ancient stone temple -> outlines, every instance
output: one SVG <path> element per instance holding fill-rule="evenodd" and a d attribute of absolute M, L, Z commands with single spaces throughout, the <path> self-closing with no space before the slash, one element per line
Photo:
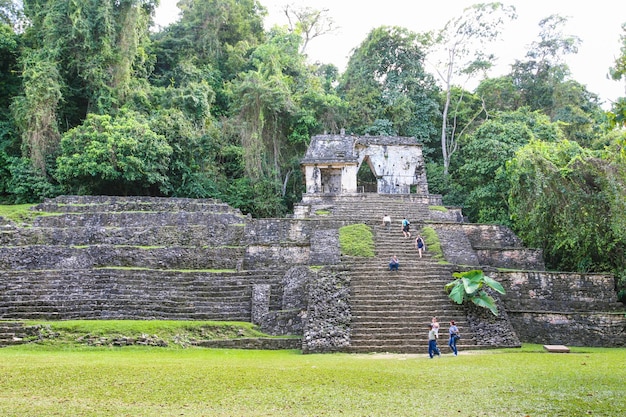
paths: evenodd
<path fill-rule="evenodd" d="M 359 136 L 347 135 L 343 132 L 338 135 L 318 135 L 311 138 L 311 143 L 301 163 L 305 174 L 306 186 L 306 194 L 346 194 L 363 192 L 365 188 L 358 184 L 357 173 L 365 163 L 377 180 L 377 194 L 428 194 L 428 189 L 421 146 L 414 137 L 378 136 Z"/>
<path fill-rule="evenodd" d="M 29 320 L 106 319 L 247 321 L 256 324 L 269 335 L 289 337 L 255 341 L 197 341 L 201 346 L 232 347 L 231 343 L 280 348 L 300 348 L 304 352 L 426 352 L 426 326 L 434 315 L 443 323 L 454 320 L 462 331 L 461 350 L 520 346 L 521 342 L 579 346 L 626 346 L 626 308 L 618 302 L 613 275 L 546 271 L 541 249 L 526 248 L 512 230 L 500 225 L 472 224 L 465 221 L 460 207 L 444 207 L 441 196 L 429 194 L 421 146 L 411 137 L 315 135 L 301 165 L 306 175 L 306 191 L 291 217 L 257 220 L 218 200 L 142 197 L 86 196 L 60 196 L 32 207 L 32 222 L 20 223 L 0 218 L 0 346 L 37 337 L 27 333 Z M 507 294 L 496 296 L 499 312 L 497 317 L 471 305 L 459 305 L 450 300 L 445 288 L 455 272 L 479 269 L 502 284 Z M 340 241 L 342 228 L 360 225 L 372 233 L 373 256 L 352 256 L 343 252 Z M 418 232 L 432 236 L 425 253 L 418 257 L 413 240 Z M 411 219 L 413 239 L 406 239 L 400 231 L 401 218 Z M 400 268 L 391 275 L 388 267 L 389 256 L 399 256 Z M 392 217 L 391 229 L 381 223 L 383 214 Z M 363 171 L 370 177 L 360 185 Z"/>

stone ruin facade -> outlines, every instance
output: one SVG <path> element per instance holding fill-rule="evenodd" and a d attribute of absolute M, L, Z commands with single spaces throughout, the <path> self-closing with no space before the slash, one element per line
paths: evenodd
<path fill-rule="evenodd" d="M 304 171 L 306 195 L 325 194 L 348 194 L 362 192 L 357 181 L 357 174 L 363 163 L 367 165 L 377 181 L 377 194 L 428 194 L 428 185 L 426 179 L 422 147 L 414 137 L 376 136 L 359 136 L 347 135 L 343 132 L 339 135 L 321 135 L 313 136 L 305 156 L 300 163 Z"/>

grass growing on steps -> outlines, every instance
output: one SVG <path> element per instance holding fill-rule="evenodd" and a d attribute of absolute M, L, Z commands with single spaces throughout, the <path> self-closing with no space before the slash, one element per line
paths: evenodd
<path fill-rule="evenodd" d="M 35 205 L 32 204 L 21 204 L 17 205 L 0 205 L 0 216 L 17 223 L 29 223 L 37 216 L 42 214 L 41 212 L 33 211 L 29 209 Z"/>
<path fill-rule="evenodd" d="M 66 346 L 76 346 L 96 343 L 100 345 L 107 345 L 122 338 L 148 338 L 151 342 L 162 341 L 169 345 L 186 346 L 190 340 L 205 340 L 270 337 L 258 330 L 256 326 L 247 322 L 184 321 L 172 320 L 70 320 L 66 321 L 28 321 L 26 325 L 42 327 L 39 336 L 32 339 L 41 345 Z"/>
<path fill-rule="evenodd" d="M 433 257 L 441 263 L 447 263 L 443 254 L 440 241 L 438 236 L 435 230 L 431 227 L 426 226 L 422 230 L 422 234 L 425 241 L 427 250 L 433 255 Z"/>
<path fill-rule="evenodd" d="M 164 271 L 180 273 L 234 273 L 239 272 L 235 269 L 175 269 L 171 268 L 163 269 L 144 267 L 128 266 L 130 267 L 118 266 L 101 266 L 92 268 L 95 270 L 111 270 L 134 271 Z"/>
<path fill-rule="evenodd" d="M 626 408 L 626 368 L 622 365 L 626 349 L 574 348 L 567 354 L 548 354 L 538 345 L 526 345 L 521 349 L 508 349 L 493 351 L 461 352 L 457 358 L 447 354 L 431 360 L 425 355 L 367 355 L 345 354 L 303 355 L 298 351 L 262 351 L 207 349 L 164 349 L 133 347 L 116 349 L 98 348 L 87 350 L 31 349 L 27 345 L 0 349 L 0 415 L 7 417 L 28 416 L 79 416 L 83 417 L 148 416 L 224 417 L 229 416 L 281 417 L 328 416 L 360 417 L 417 416 L 475 416 L 490 417 L 513 416 L 620 416 Z"/>
<path fill-rule="evenodd" d="M 36 217 L 53 216 L 58 216 L 63 213 L 46 212 L 42 211 L 34 211 L 30 209 L 36 205 L 32 204 L 18 204 L 16 205 L 0 205 L 0 216 L 15 223 L 19 226 L 30 225 Z"/>
<path fill-rule="evenodd" d="M 364 224 L 355 224 L 342 227 L 339 230 L 339 242 L 342 255 L 360 257 L 374 257 L 374 241 L 371 228 Z"/>

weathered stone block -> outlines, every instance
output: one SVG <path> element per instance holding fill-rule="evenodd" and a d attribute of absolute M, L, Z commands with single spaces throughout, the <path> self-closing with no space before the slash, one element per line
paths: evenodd
<path fill-rule="evenodd" d="M 303 353 L 316 353 L 340 351 L 344 350 L 350 346 L 350 325 L 351 321 L 350 302 L 350 278 L 347 272 L 329 267 L 325 267 L 319 271 L 310 283 L 307 302 L 307 309 L 306 314 L 303 318 Z"/>

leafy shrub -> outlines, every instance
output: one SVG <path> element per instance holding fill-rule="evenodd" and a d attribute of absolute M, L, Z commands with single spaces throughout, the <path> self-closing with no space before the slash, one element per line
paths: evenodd
<path fill-rule="evenodd" d="M 472 270 L 470 271 L 452 273 L 456 279 L 445 285 L 445 289 L 449 294 L 449 298 L 458 304 L 462 304 L 465 301 L 470 301 L 481 307 L 488 308 L 494 315 L 498 315 L 497 307 L 493 298 L 484 291 L 485 286 L 489 287 L 497 292 L 505 295 L 505 291 L 501 284 L 496 281 L 492 278 L 487 276 L 480 270 Z"/>
<path fill-rule="evenodd" d="M 39 203 L 45 198 L 55 197 L 61 193 L 60 188 L 52 183 L 41 173 L 35 169 L 28 158 L 20 158 L 10 157 L 8 159 L 10 176 L 7 182 L 6 187 L 8 197 L 7 202 L 18 204 Z"/>
<path fill-rule="evenodd" d="M 137 114 L 129 113 L 115 117 L 89 114 L 83 124 L 66 132 L 61 141 L 61 154 L 57 159 L 57 180 L 71 192 L 79 194 L 136 195 L 157 194 L 168 189 L 169 181 L 166 175 L 172 149 L 163 136 L 152 131 L 146 122 Z"/>

